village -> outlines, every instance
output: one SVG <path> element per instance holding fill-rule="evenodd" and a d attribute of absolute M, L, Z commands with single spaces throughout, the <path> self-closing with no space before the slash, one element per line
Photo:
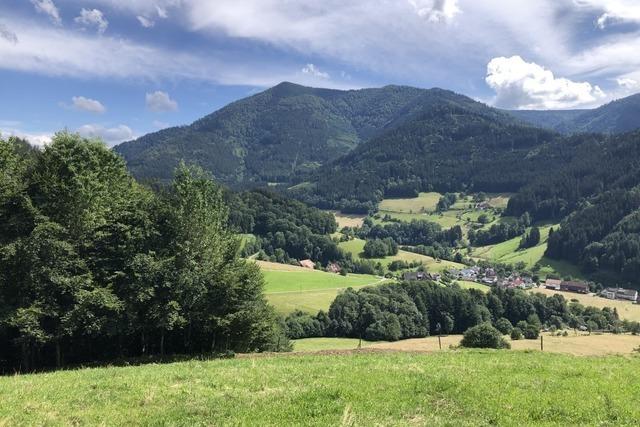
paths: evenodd
<path fill-rule="evenodd" d="M 557 291 L 584 294 L 591 294 L 589 283 L 579 281 L 548 278 L 540 282 L 534 281 L 532 277 L 514 272 L 505 277 L 500 277 L 492 267 L 471 266 L 463 269 L 447 269 L 444 273 L 453 279 L 477 283 L 503 289 L 527 289 L 542 288 Z M 613 300 L 623 300 L 630 301 L 636 304 L 640 302 L 638 296 L 638 290 L 608 287 L 598 293 L 600 297 Z M 404 272 L 402 278 L 406 281 L 419 281 L 426 280 L 439 281 L 443 278 L 441 274 L 417 271 L 419 272 Z"/>

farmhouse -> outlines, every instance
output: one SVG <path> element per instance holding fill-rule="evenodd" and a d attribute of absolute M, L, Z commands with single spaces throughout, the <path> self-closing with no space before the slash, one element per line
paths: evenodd
<path fill-rule="evenodd" d="M 560 290 L 560 286 L 562 282 L 561 280 L 555 279 L 546 279 L 545 284 L 545 288 L 547 289 L 556 290 Z"/>
<path fill-rule="evenodd" d="M 610 299 L 617 299 L 633 301 L 634 302 L 638 300 L 638 293 L 636 290 L 620 288 L 606 288 L 601 292 L 600 296 Z"/>
<path fill-rule="evenodd" d="M 570 281 L 563 281 L 560 285 L 560 290 L 563 291 L 573 292 L 586 294 L 589 293 L 589 288 L 588 284 L 580 282 Z"/>
<path fill-rule="evenodd" d="M 403 281 L 419 281 L 430 280 L 437 281 L 442 277 L 438 274 L 433 274 L 426 272 L 403 272 Z"/>
<path fill-rule="evenodd" d="M 335 263 L 330 263 L 327 267 L 327 271 L 333 273 L 340 273 L 341 271 L 341 266 Z"/>
<path fill-rule="evenodd" d="M 315 265 L 313 261 L 309 259 L 304 259 L 306 260 L 300 260 L 299 262 L 300 266 L 306 268 L 311 269 L 315 269 Z"/>

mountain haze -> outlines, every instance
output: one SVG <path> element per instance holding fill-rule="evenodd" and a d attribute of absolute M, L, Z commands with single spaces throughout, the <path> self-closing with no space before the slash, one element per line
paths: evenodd
<path fill-rule="evenodd" d="M 583 110 L 515 110 L 508 113 L 528 123 L 567 134 L 576 133 L 601 133 L 614 134 L 632 131 L 640 127 L 640 94 L 630 96 L 614 101 L 595 109 Z"/>

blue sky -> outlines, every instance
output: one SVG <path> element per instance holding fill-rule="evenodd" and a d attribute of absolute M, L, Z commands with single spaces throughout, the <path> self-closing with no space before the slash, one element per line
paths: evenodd
<path fill-rule="evenodd" d="M 110 146 L 168 126 L 187 124 L 231 102 L 286 80 L 312 86 L 346 89 L 398 84 L 451 89 L 498 107 L 537 109 L 590 108 L 640 91 L 640 0 L 323 0 L 1 0 L 0 11 L 0 133 L 25 136 L 38 145 L 46 142 L 56 130 L 66 129 L 103 138 Z"/>

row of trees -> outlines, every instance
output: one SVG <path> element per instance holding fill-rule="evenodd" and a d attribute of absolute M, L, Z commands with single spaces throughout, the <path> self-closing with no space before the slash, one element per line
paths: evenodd
<path fill-rule="evenodd" d="M 311 336 L 331 336 L 361 338 L 371 340 L 395 340 L 420 337 L 441 333 L 446 334 L 453 333 L 460 334 L 477 325 L 488 322 L 506 334 L 512 333 L 514 329 L 527 338 L 537 338 L 539 330 L 545 325 L 555 328 L 577 328 L 582 327 L 603 330 L 639 332 L 640 326 L 635 322 L 621 322 L 615 310 L 585 307 L 577 303 L 568 303 L 560 294 L 549 297 L 542 294 L 531 294 L 518 290 L 493 289 L 487 294 L 477 290 L 465 290 L 456 285 L 445 286 L 432 282 L 412 282 L 385 285 L 358 290 L 348 289 L 336 297 L 328 312 L 312 316 L 299 312 L 286 319 L 288 333 L 297 338 L 304 337 L 304 330 L 313 331 Z"/>
<path fill-rule="evenodd" d="M 252 351 L 285 349 L 287 341 L 276 315 L 263 296 L 263 279 L 257 267 L 239 258 L 238 240 L 227 225 L 227 211 L 221 189 L 198 168 L 180 165 L 170 186 L 155 193 L 137 184 L 128 173 L 123 160 L 102 144 L 67 133 L 58 133 L 43 151 L 26 150 L 24 141 L 0 141 L 0 322 L 0 362 L 2 370 L 17 369 L 23 370 L 123 357 L 171 353 L 191 353 L 232 350 Z"/>

